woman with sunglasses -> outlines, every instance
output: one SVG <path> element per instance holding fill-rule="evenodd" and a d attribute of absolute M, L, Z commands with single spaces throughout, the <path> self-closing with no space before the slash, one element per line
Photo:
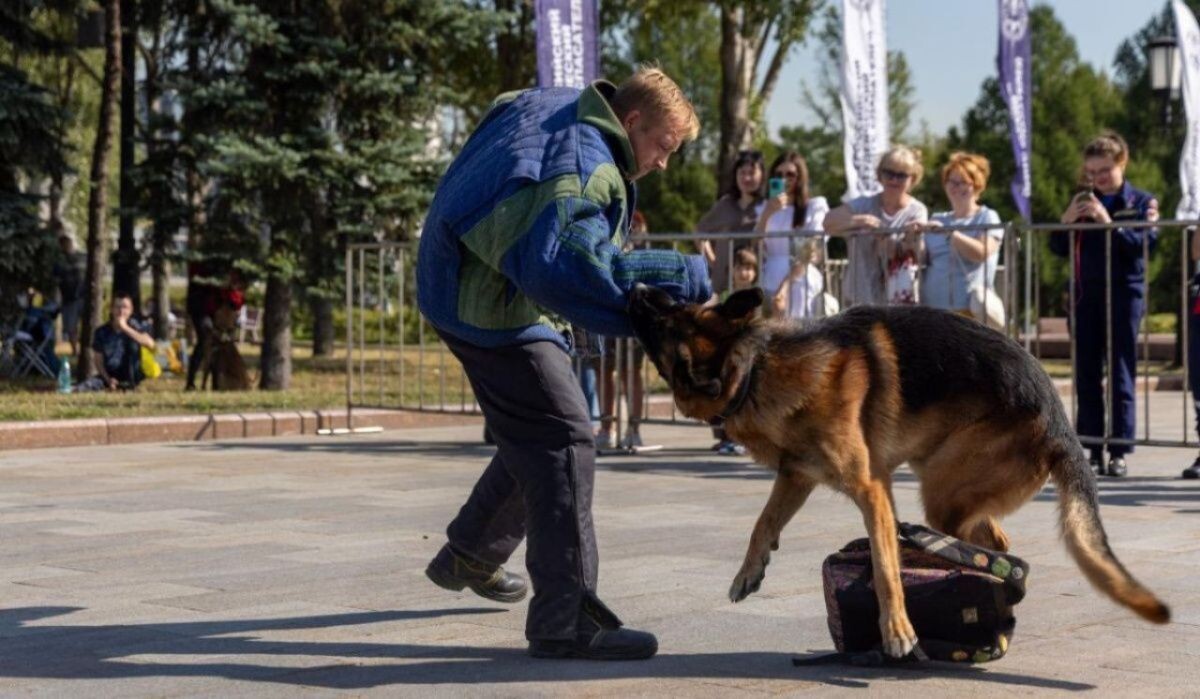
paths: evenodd
<path fill-rule="evenodd" d="M 744 150 L 739 153 L 734 165 L 730 186 L 696 225 L 696 232 L 714 234 L 753 231 L 758 218 L 758 211 L 765 194 L 765 182 L 762 152 L 755 150 Z M 702 239 L 697 240 L 698 248 L 709 264 L 714 292 L 719 295 L 730 287 L 731 270 L 730 266 L 733 250 L 747 241 Z"/>
<path fill-rule="evenodd" d="M 1052 233 L 1049 247 L 1057 255 L 1074 257 L 1074 308 L 1070 309 L 1075 347 L 1075 381 L 1078 398 L 1077 434 L 1097 438 L 1105 435 L 1104 394 L 1102 386 L 1107 359 L 1111 350 L 1112 401 L 1108 434 L 1115 439 L 1131 440 L 1135 437 L 1136 417 L 1134 380 L 1136 375 L 1137 333 L 1145 308 L 1144 287 L 1146 271 L 1143 250 L 1153 251 L 1157 240 L 1157 228 L 1118 228 L 1107 230 L 1085 230 L 1069 232 Z M 1061 218 L 1062 223 L 1119 223 L 1125 221 L 1156 221 L 1159 217 L 1157 200 L 1153 195 L 1135 188 L 1123 177 L 1128 158 L 1128 146 L 1120 136 L 1110 131 L 1090 141 L 1083 151 L 1083 179 L 1087 184 L 1073 198 Z M 1102 444 L 1089 444 L 1091 466 L 1100 476 L 1123 477 L 1128 472 L 1124 457 L 1133 450 L 1131 445 L 1109 443 L 1107 468 L 1102 460 Z M 1107 324 L 1111 323 L 1112 345 L 1108 344 Z M 1111 313 L 1105 316 L 1111 288 Z"/>
<path fill-rule="evenodd" d="M 787 151 L 777 156 L 770 171 L 777 193 L 766 201 L 755 230 L 766 235 L 763 241 L 762 287 L 767 293 L 768 298 L 773 298 L 792 269 L 792 251 L 799 246 L 792 244 L 793 239 L 781 234 L 797 230 L 820 231 L 829 207 L 824 197 L 810 197 L 808 172 L 805 159 L 796 151 Z M 807 291 L 818 295 L 823 289 L 811 289 Z M 816 274 L 816 283 L 820 283 L 820 275 Z M 800 282 L 808 282 L 807 277 Z"/>
<path fill-rule="evenodd" d="M 893 146 L 882 157 L 876 170 L 877 177 L 883 188 L 880 193 L 855 198 L 829 212 L 824 221 L 824 230 L 831 235 L 847 236 L 848 260 L 847 275 L 843 288 L 843 307 L 866 304 L 884 305 L 888 303 L 887 282 L 889 267 L 907 256 L 919 260 L 923 249 L 920 234 L 928 218 L 928 209 L 908 193 L 921 181 L 923 167 L 919 153 L 914 149 L 904 146 Z M 881 235 L 850 235 L 854 233 L 880 228 L 905 229 L 905 234 Z"/>

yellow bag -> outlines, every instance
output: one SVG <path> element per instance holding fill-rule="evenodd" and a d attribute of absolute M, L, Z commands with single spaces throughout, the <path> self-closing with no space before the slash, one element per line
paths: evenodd
<path fill-rule="evenodd" d="M 149 349 L 145 347 L 141 347 L 141 352 L 140 356 L 142 369 L 144 374 L 147 379 L 156 379 L 162 374 L 162 368 L 159 364 L 153 352 Z"/>
<path fill-rule="evenodd" d="M 182 374 L 185 369 L 180 358 L 180 351 L 181 349 L 179 340 L 175 340 L 166 346 L 167 371 L 177 374 Z"/>

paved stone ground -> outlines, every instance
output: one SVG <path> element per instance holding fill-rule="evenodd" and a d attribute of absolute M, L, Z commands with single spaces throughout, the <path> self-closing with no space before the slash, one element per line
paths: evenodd
<path fill-rule="evenodd" d="M 818 491 L 786 532 L 760 593 L 735 606 L 724 595 L 770 485 L 769 474 L 743 459 L 712 456 L 706 429 L 650 425 L 645 435 L 668 446 L 662 452 L 601 460 L 595 510 L 601 549 L 600 594 L 629 624 L 658 632 L 662 652 L 650 662 L 533 661 L 523 653 L 524 604 L 506 607 L 433 587 L 422 575 L 424 565 L 442 543 L 442 531 L 490 455 L 474 426 L 398 431 L 380 435 L 0 452 L 0 696 L 321 696 L 341 693 L 422 696 L 703 696 L 878 693 L 932 696 L 1094 691 L 1107 695 L 1195 696 L 1200 653 L 1200 486 L 1173 479 L 1193 452 L 1145 448 L 1132 458 L 1130 478 L 1102 483 L 1103 516 L 1123 562 L 1173 604 L 1176 622 L 1154 628 L 1091 592 L 1057 540 L 1052 492 L 1043 493 L 1006 523 L 1015 551 L 1033 564 L 1029 597 L 1018 609 L 1017 635 L 1008 657 L 983 667 L 943 666 L 895 669 L 791 666 L 793 656 L 830 649 L 818 571 L 823 556 L 863 532 L 860 514 L 840 496 Z M 901 517 L 919 520 L 915 482 L 902 470 L 895 490 Z M 1155 424 L 1178 424 L 1178 398 L 1155 399 Z"/>

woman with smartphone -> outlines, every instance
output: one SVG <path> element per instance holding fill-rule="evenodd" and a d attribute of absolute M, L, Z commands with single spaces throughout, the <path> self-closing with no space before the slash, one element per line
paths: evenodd
<path fill-rule="evenodd" d="M 758 150 L 744 150 L 739 153 L 733 165 L 731 186 L 705 214 L 696 225 L 696 232 L 702 234 L 713 234 L 717 239 L 702 237 L 697 241 L 697 246 L 708 262 L 714 291 L 719 295 L 730 288 L 732 275 L 731 262 L 735 249 L 746 244 L 745 240 L 720 239 L 716 234 L 725 233 L 746 233 L 754 229 L 765 190 L 764 156 Z"/>
<path fill-rule="evenodd" d="M 808 172 L 805 159 L 796 151 L 787 151 L 777 156 L 770 169 L 771 176 L 768 182 L 768 196 L 754 230 L 765 235 L 762 244 L 763 255 L 761 285 L 769 298 L 773 298 L 793 268 L 793 250 L 799 249 L 791 237 L 783 235 L 796 230 L 820 231 L 829 208 L 825 197 L 810 197 Z M 823 260 L 823 237 L 819 255 Z"/>
<path fill-rule="evenodd" d="M 1110 229 L 1057 232 L 1051 235 L 1050 248 L 1055 254 L 1074 258 L 1074 308 L 1069 309 L 1075 346 L 1075 385 L 1078 398 L 1077 434 L 1097 438 L 1105 435 L 1104 394 L 1102 386 L 1108 356 L 1111 348 L 1112 403 L 1109 416 L 1110 438 L 1133 440 L 1136 424 L 1134 379 L 1136 375 L 1136 342 L 1139 325 L 1145 310 L 1145 250 L 1153 251 L 1158 236 L 1155 228 L 1115 227 Z M 1123 177 L 1128 158 L 1128 146 L 1120 136 L 1109 131 L 1088 143 L 1084 150 L 1082 180 L 1088 184 L 1073 198 L 1061 218 L 1062 223 L 1120 223 L 1124 221 L 1156 221 L 1159 217 L 1157 200 L 1152 194 L 1136 189 Z M 1133 450 L 1129 444 L 1108 444 L 1108 465 L 1103 464 L 1101 444 L 1089 444 L 1092 468 L 1100 475 L 1123 477 L 1127 472 L 1125 456 Z M 1105 314 L 1111 288 L 1111 313 Z M 1108 323 L 1111 327 L 1112 346 L 1108 344 Z"/>
<path fill-rule="evenodd" d="M 920 235 L 928 218 L 928 210 L 924 204 L 910 195 L 910 190 L 919 183 L 924 172 L 919 151 L 897 144 L 881 157 L 876 173 L 883 190 L 878 193 L 857 197 L 832 210 L 824 220 L 824 230 L 832 235 L 847 236 L 848 259 L 847 276 L 843 287 L 844 307 L 865 304 L 885 305 L 892 302 L 916 303 L 913 288 L 908 299 L 892 299 L 889 293 L 889 278 L 910 274 L 910 283 L 915 279 L 916 263 L 923 249 Z M 869 235 L 851 235 L 881 228 L 904 229 L 904 233 Z"/>

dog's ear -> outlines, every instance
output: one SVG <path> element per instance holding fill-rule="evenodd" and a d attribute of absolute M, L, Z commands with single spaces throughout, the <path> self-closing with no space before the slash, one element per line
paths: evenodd
<path fill-rule="evenodd" d="M 756 287 L 735 292 L 721 305 L 717 309 L 722 316 L 731 321 L 749 318 L 764 302 L 764 295 L 762 290 Z"/>

